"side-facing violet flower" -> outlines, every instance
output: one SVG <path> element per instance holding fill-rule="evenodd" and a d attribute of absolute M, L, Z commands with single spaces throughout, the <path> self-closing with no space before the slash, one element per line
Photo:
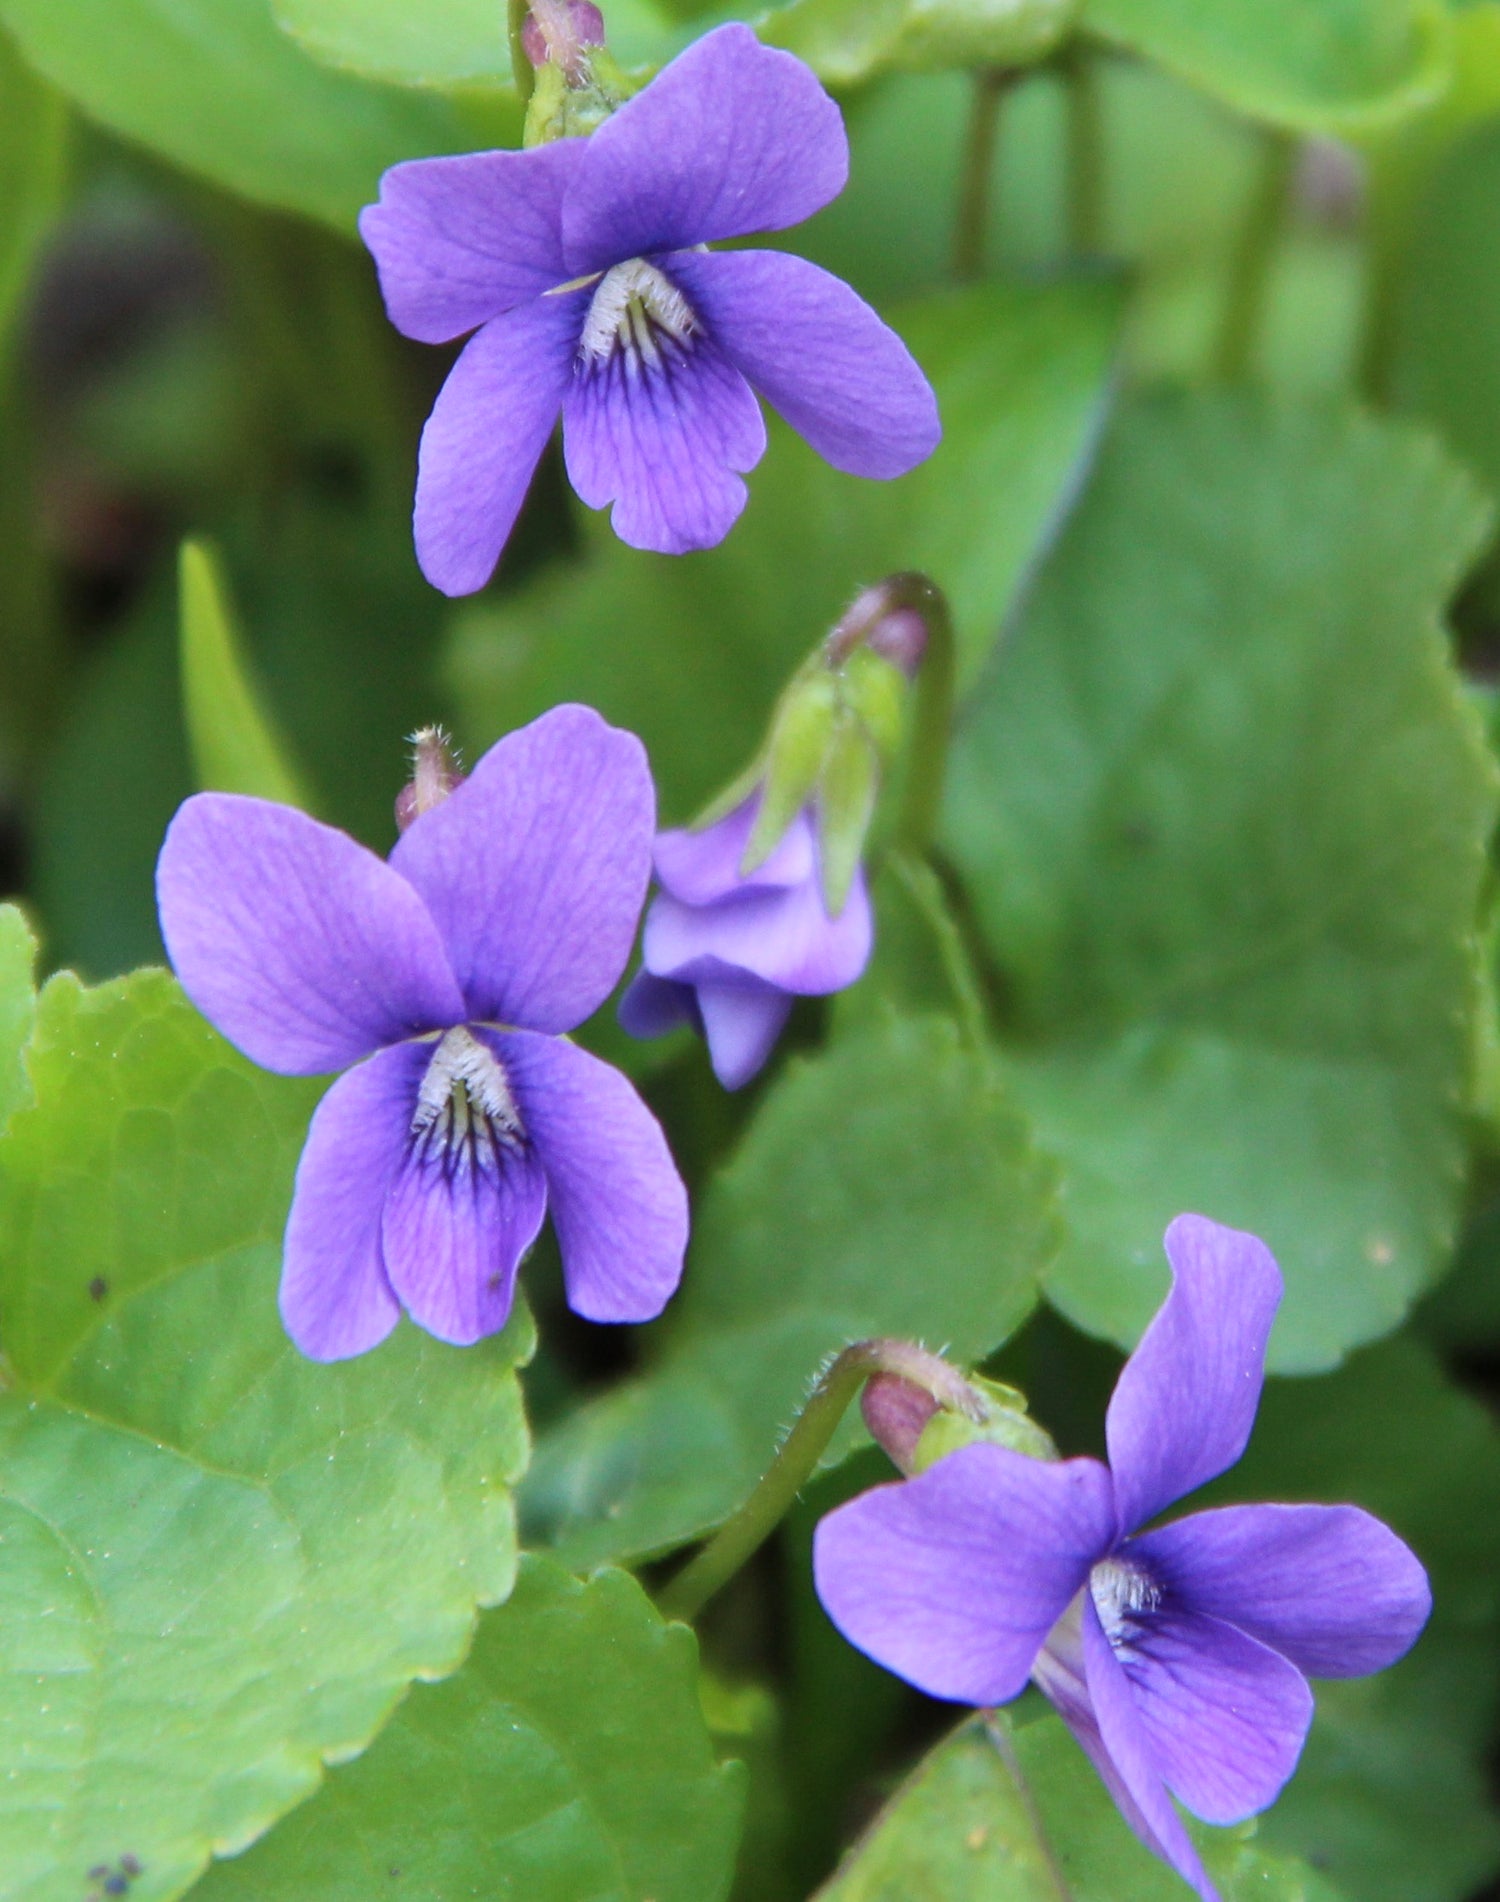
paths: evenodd
<path fill-rule="evenodd" d="M 169 828 L 156 875 L 163 936 L 184 990 L 208 1019 L 257 1064 L 288 1075 L 346 1070 L 317 1107 L 299 1165 L 286 1234 L 280 1307 L 290 1336 L 311 1357 L 328 1361 L 364 1352 L 386 1337 L 402 1310 L 442 1340 L 467 1344 L 502 1328 L 511 1310 L 516 1273 L 550 1206 L 571 1307 L 593 1321 L 643 1321 L 659 1313 L 679 1282 L 687 1232 L 687 1200 L 661 1130 L 625 1078 L 563 1035 L 599 1008 L 624 970 L 649 875 L 655 797 L 642 745 L 583 706 L 562 706 L 499 742 L 444 799 L 412 819 L 387 861 L 300 811 L 259 799 L 210 793 L 188 799 Z"/>
<path fill-rule="evenodd" d="M 418 558 L 430 582 L 452 596 L 480 589 L 493 572 L 560 410 L 569 479 L 589 507 L 613 505 L 613 529 L 633 546 L 674 554 L 717 544 L 738 517 L 767 439 L 757 391 L 836 468 L 871 478 L 898 477 L 929 455 L 941 435 L 934 395 L 903 343 L 848 286 L 800 257 L 758 250 L 707 251 L 709 244 L 799 224 L 838 195 L 848 176 L 848 147 L 839 109 L 804 63 L 731 23 L 700 39 L 591 134 L 533 147 L 406 162 L 384 174 L 379 202 L 363 212 L 359 228 L 376 261 L 390 319 L 407 336 L 438 344 L 475 331 L 446 382 L 421 438 L 415 517 Z"/>
<path fill-rule="evenodd" d="M 643 935 L 643 966 L 620 1002 L 620 1022 L 632 1036 L 654 1037 L 688 1021 L 705 1037 L 716 1076 L 728 1090 L 749 1082 L 766 1061 L 797 995 L 826 995 L 856 982 L 869 959 L 873 934 L 871 906 L 862 867 L 856 867 L 846 901 L 837 916 L 829 916 L 820 873 L 816 824 L 808 809 L 798 813 L 772 852 L 747 875 L 741 869 L 762 798 L 758 791 L 726 817 L 701 831 L 671 830 L 658 835 L 654 857 L 660 889 L 648 912 Z"/>
<path fill-rule="evenodd" d="M 1412 1552 L 1381 1522 L 1353 1506 L 1259 1505 L 1206 1510 L 1150 1531 L 1138 1530 L 1178 1499 L 1233 1465 L 1245 1448 L 1258 1404 L 1267 1338 L 1282 1287 L 1275 1261 L 1257 1238 L 1185 1214 L 1166 1231 L 1175 1284 L 1120 1376 L 1107 1413 L 1108 1467 L 1086 1457 L 1049 1464 L 989 1443 L 961 1447 L 917 1477 L 879 1488 L 832 1512 L 817 1529 L 814 1559 L 818 1594 L 835 1623 L 858 1648 L 933 1696 L 984 1707 L 1013 1699 L 1032 1677 L 1065 1718 L 1137 1834 L 1206 1900 L 1218 1899 L 1169 1794 L 1209 1824 L 1238 1823 L 1269 1806 L 1295 1768 L 1313 1712 L 1307 1677 L 1356 1677 L 1388 1667 L 1415 1642 L 1431 1607 L 1426 1575 Z"/>

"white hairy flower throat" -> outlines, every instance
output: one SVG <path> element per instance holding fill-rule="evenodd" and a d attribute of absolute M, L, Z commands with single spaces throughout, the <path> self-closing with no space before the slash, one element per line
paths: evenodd
<path fill-rule="evenodd" d="M 579 351 L 586 361 L 601 363 L 621 351 L 628 365 L 656 370 L 661 366 L 664 339 L 681 348 L 699 327 L 697 317 L 681 292 L 660 269 L 640 257 L 612 267 L 597 281 L 581 334 Z"/>
<path fill-rule="evenodd" d="M 500 1147 L 520 1147 L 525 1138 L 524 1126 L 504 1068 L 489 1048 L 465 1026 L 449 1029 L 439 1040 L 421 1081 L 411 1127 L 414 1143 L 425 1159 L 440 1154 L 457 1163 L 465 1158 L 483 1166 L 497 1160 Z"/>

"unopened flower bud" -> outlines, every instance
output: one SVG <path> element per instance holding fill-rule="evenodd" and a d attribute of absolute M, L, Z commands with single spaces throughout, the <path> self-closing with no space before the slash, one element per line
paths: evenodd
<path fill-rule="evenodd" d="M 605 45 L 604 19 L 599 9 L 588 0 L 531 0 L 521 31 L 521 41 L 526 57 L 535 69 L 551 63 L 563 69 L 565 74 L 582 76 L 587 50 Z"/>
<path fill-rule="evenodd" d="M 1058 1450 L 1050 1435 L 1028 1414 L 1026 1398 L 1018 1389 L 971 1375 L 967 1384 L 984 1402 L 987 1410 L 982 1420 L 958 1411 L 937 1408 L 924 1426 L 911 1457 L 910 1473 L 921 1473 L 951 1452 L 975 1443 L 994 1443 L 1033 1458 L 1051 1461 L 1059 1458 Z"/>
<path fill-rule="evenodd" d="M 404 833 L 416 819 L 440 804 L 461 784 L 464 776 L 458 769 L 448 738 L 441 728 L 435 726 L 419 730 L 413 737 L 413 779 L 398 794 L 395 804 L 397 828 Z"/>
<path fill-rule="evenodd" d="M 861 1412 L 870 1434 L 905 1475 L 914 1471 L 913 1461 L 925 1428 L 939 1410 L 939 1404 L 932 1394 L 910 1381 L 892 1373 L 877 1373 L 866 1381 L 860 1396 Z"/>
<path fill-rule="evenodd" d="M 633 89 L 605 46 L 605 24 L 599 9 L 588 0 L 531 0 L 519 34 L 522 58 L 535 70 L 523 132 L 523 145 L 528 148 L 558 139 L 588 135 L 623 104 Z"/>

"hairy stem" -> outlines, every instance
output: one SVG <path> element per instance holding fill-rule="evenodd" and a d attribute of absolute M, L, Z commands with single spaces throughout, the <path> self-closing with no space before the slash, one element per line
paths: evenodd
<path fill-rule="evenodd" d="M 529 103 L 535 84 L 534 70 L 524 50 L 522 31 L 529 11 L 528 0 L 507 0 L 507 16 L 508 38 L 512 68 L 516 89 L 523 107 Z"/>
<path fill-rule="evenodd" d="M 935 837 L 940 814 L 956 694 L 956 644 L 946 596 L 933 583 L 920 576 L 899 578 L 912 584 L 912 597 L 899 603 L 921 612 L 928 638 L 915 685 L 915 699 L 902 800 L 893 842 L 895 849 L 918 859 L 925 857 Z"/>
<path fill-rule="evenodd" d="M 974 281 L 982 272 L 989 212 L 991 185 L 1002 98 L 1016 77 L 1009 69 L 984 70 L 973 77 L 969 122 L 964 144 L 954 236 L 953 275 L 960 282 Z"/>
<path fill-rule="evenodd" d="M 890 1338 L 858 1342 L 843 1350 L 823 1372 L 773 1462 L 745 1503 L 668 1585 L 658 1601 L 665 1616 L 689 1622 L 742 1567 L 777 1527 L 818 1465 L 848 1406 L 866 1379 L 875 1372 L 893 1373 L 925 1389 L 943 1406 L 981 1422 L 988 1414 L 987 1404 L 949 1364 L 910 1343 Z"/>
<path fill-rule="evenodd" d="M 1280 247 L 1296 156 L 1296 142 L 1282 133 L 1265 134 L 1263 154 L 1247 212 L 1230 263 L 1224 315 L 1216 352 L 1216 369 L 1224 380 L 1243 380 L 1251 367 L 1255 346 L 1264 325 L 1273 270 Z"/>
<path fill-rule="evenodd" d="M 958 925 L 948 907 L 937 874 L 929 863 L 897 850 L 886 861 L 892 877 L 902 886 L 932 935 L 965 1043 L 975 1054 L 983 1052 L 988 1044 L 987 1016 L 981 990 Z"/>

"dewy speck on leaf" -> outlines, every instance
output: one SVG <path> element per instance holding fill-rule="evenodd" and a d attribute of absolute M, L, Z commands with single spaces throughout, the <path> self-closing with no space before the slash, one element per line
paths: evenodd
<path fill-rule="evenodd" d="M 1258 1406 L 1267 1340 L 1282 1288 L 1276 1263 L 1258 1238 L 1185 1214 L 1166 1231 L 1174 1286 L 1121 1374 L 1107 1412 L 1108 1467 L 1087 1457 L 1049 1463 L 994 1444 L 967 1444 L 913 1478 L 866 1493 L 825 1517 L 815 1534 L 815 1582 L 825 1609 L 853 1644 L 930 1695 L 983 1707 L 1010 1701 L 1033 1679 L 1061 1712 L 1137 1835 L 1208 1902 L 1219 1900 L 1171 1798 L 1209 1824 L 1239 1823 L 1271 1805 L 1295 1767 L 1314 1712 L 1308 1677 L 1354 1677 L 1381 1670 L 1401 1657 L 1420 1633 L 1432 1604 L 1425 1572 L 1411 1551 L 1381 1522 L 1354 1506 L 1254 1505 L 1212 1509 L 1142 1532 L 1169 1505 L 1232 1466 L 1244 1451 Z"/>
<path fill-rule="evenodd" d="M 613 528 L 630 545 L 672 554 L 716 545 L 746 504 L 745 475 L 767 446 L 758 392 L 835 468 L 878 480 L 901 476 L 931 453 L 941 435 L 934 393 L 902 342 L 846 284 L 798 256 L 762 250 L 709 251 L 711 244 L 797 225 L 835 198 L 848 180 L 848 147 L 840 111 L 807 66 L 733 23 L 706 34 L 586 137 L 564 137 L 532 148 L 411 161 L 389 169 L 359 228 L 375 259 L 390 320 L 408 337 L 439 344 L 474 332 L 443 388 L 421 438 L 415 516 L 417 555 L 430 582 L 452 596 L 480 589 L 493 573 L 560 411 L 568 476 L 586 505 L 612 508 Z"/>
<path fill-rule="evenodd" d="M 419 736 L 416 786 L 426 770 L 432 804 L 415 798 L 389 862 L 291 807 L 213 792 L 188 799 L 168 830 L 156 881 L 163 934 L 183 988 L 214 1025 L 258 1064 L 291 1075 L 346 1070 L 318 1106 L 299 1165 L 286 1237 L 280 1306 L 290 1335 L 314 1359 L 340 1359 L 375 1346 L 405 1311 L 439 1339 L 467 1344 L 501 1328 L 511 1312 L 517 1269 L 551 1208 L 571 1307 L 595 1321 L 645 1321 L 660 1312 L 679 1282 L 687 1232 L 687 1199 L 660 1128 L 625 1078 L 563 1035 L 596 1011 L 624 971 L 649 876 L 655 797 L 641 743 L 582 706 L 563 706 L 497 743 L 462 780 L 433 735 Z"/>

